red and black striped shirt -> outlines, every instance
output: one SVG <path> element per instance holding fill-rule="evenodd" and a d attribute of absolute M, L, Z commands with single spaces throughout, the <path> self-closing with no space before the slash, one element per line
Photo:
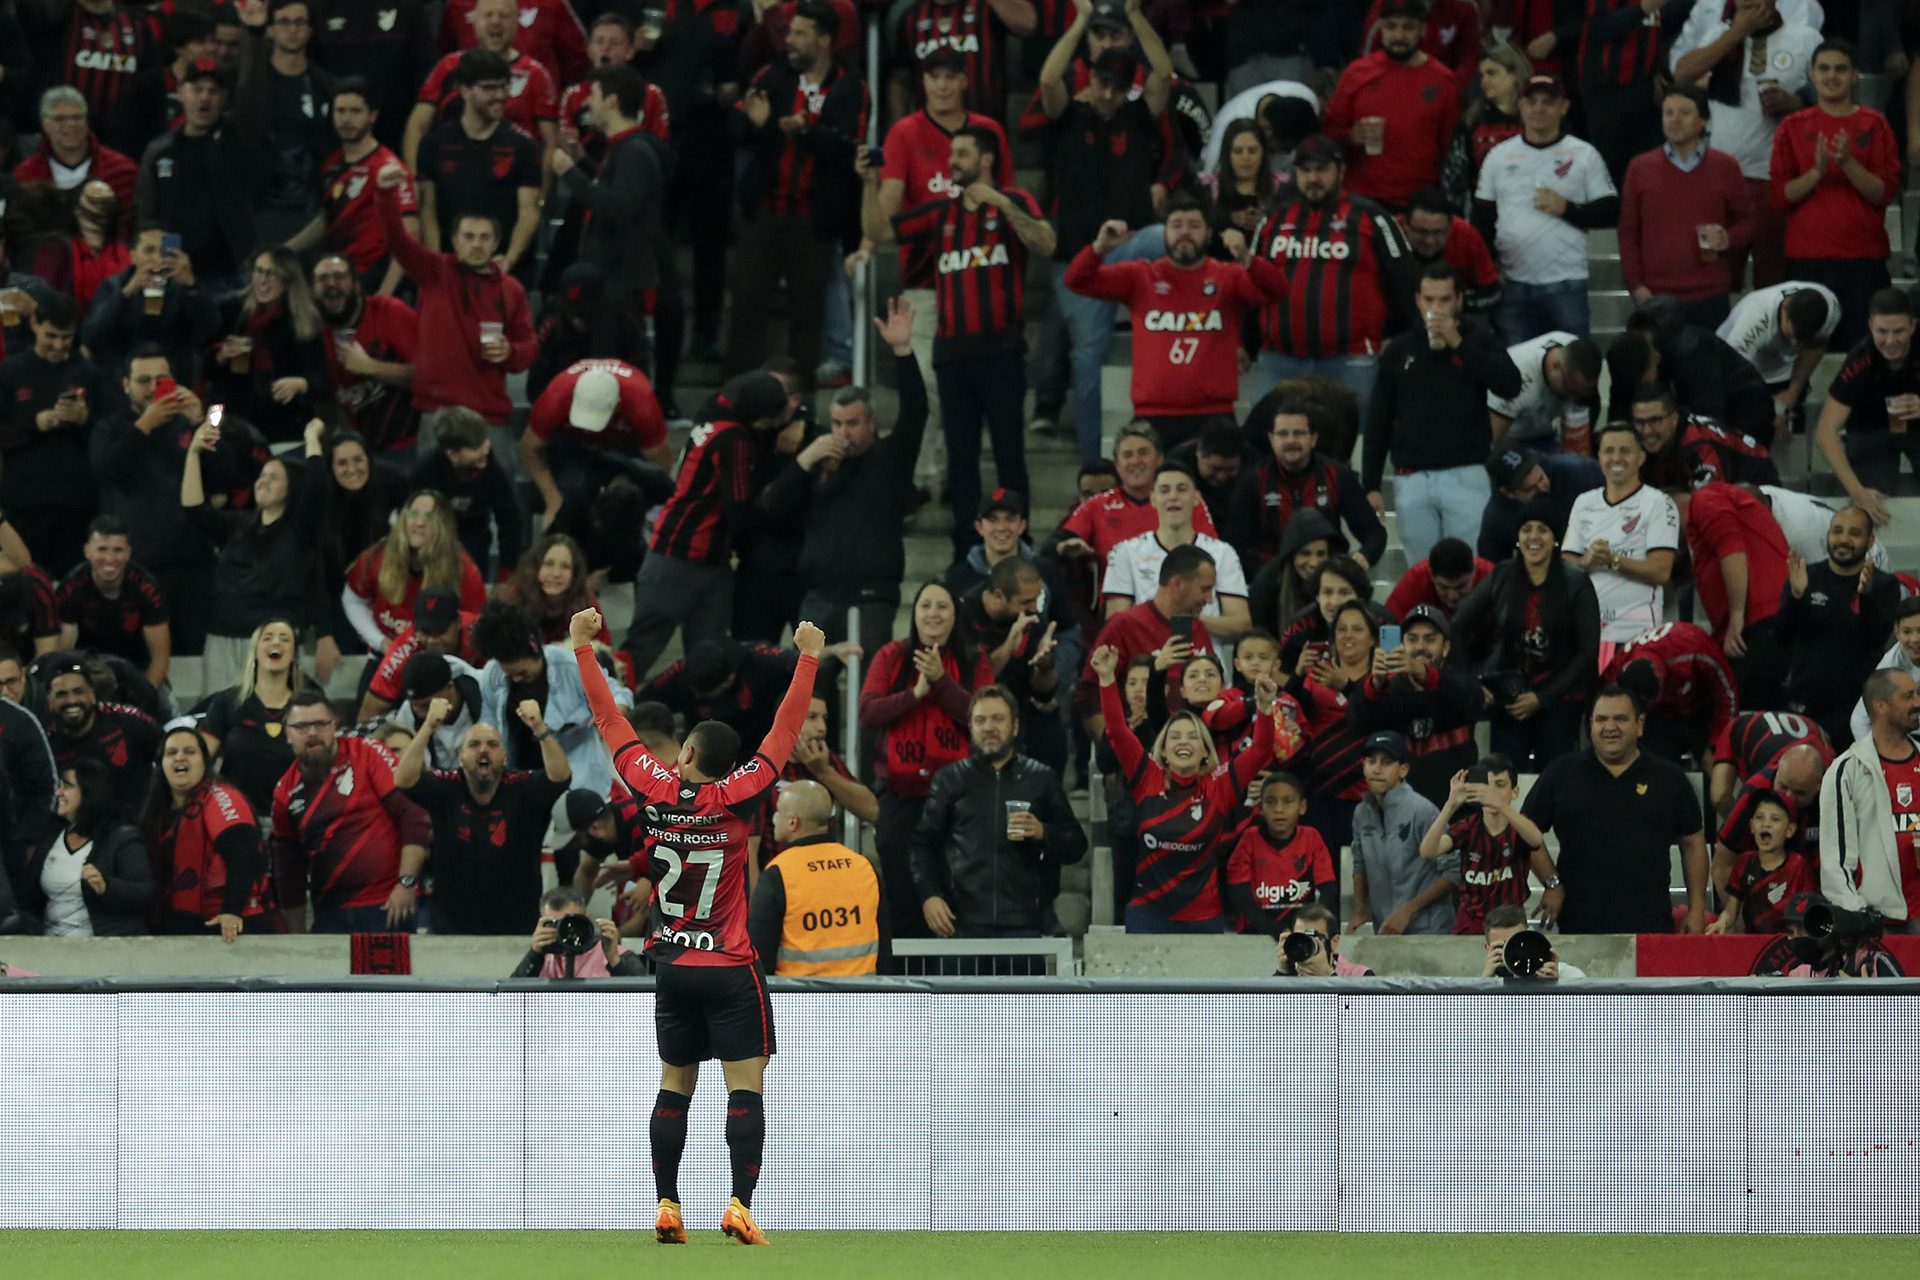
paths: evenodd
<path fill-rule="evenodd" d="M 1461 883 L 1456 898 L 1455 935 L 1481 934 L 1487 912 L 1500 905 L 1524 905 L 1529 895 L 1528 875 L 1532 851 L 1511 824 L 1497 836 L 1488 830 L 1481 814 L 1475 813 L 1452 823 L 1448 831 L 1455 851 L 1459 854 Z"/>
<path fill-rule="evenodd" d="M 810 86 L 790 70 L 782 60 L 762 68 L 754 77 L 750 86 L 767 94 L 771 112 L 769 123 L 776 125 L 779 119 L 799 115 L 810 128 L 818 123 L 832 91 L 848 71 L 836 62 L 818 84 Z M 763 206 L 774 212 L 801 215 L 813 214 L 815 172 L 819 162 L 813 147 L 805 143 L 805 132 L 787 137 L 781 144 L 771 180 L 760 195 Z M 849 132 L 855 140 L 865 139 L 870 102 L 866 86 L 858 85 L 861 103 L 857 121 Z M 783 81 L 792 83 L 791 92 L 782 92 Z M 745 98 L 734 108 L 745 114 Z"/>
<path fill-rule="evenodd" d="M 1383 345 L 1390 272 L 1410 271 L 1413 260 L 1402 229 L 1384 208 L 1366 199 L 1341 195 L 1318 206 L 1296 195 L 1273 211 L 1256 233 L 1254 251 L 1273 260 L 1287 276 L 1288 288 L 1282 301 L 1261 309 L 1259 323 L 1262 349 L 1305 358 L 1377 353 Z"/>
<path fill-rule="evenodd" d="M 1796 745 L 1812 745 L 1820 754 L 1824 765 L 1830 765 L 1836 755 L 1821 726 L 1803 716 L 1790 712 L 1768 711 L 1744 711 L 1734 716 L 1712 745 L 1715 760 L 1732 765 L 1741 777 L 1771 772 L 1785 753 Z"/>
<path fill-rule="evenodd" d="M 1664 69 L 1660 57 L 1661 27 L 1646 25 L 1641 0 L 1586 0 L 1586 17 L 1582 26 L 1577 65 L 1582 82 L 1633 86 L 1650 80 L 1657 69 Z"/>
<path fill-rule="evenodd" d="M 1007 215 L 989 204 L 967 210 L 964 198 L 942 198 L 895 215 L 895 228 L 902 241 L 928 241 L 931 245 L 938 316 L 934 355 L 936 361 L 964 358 L 990 346 L 1020 345 L 1024 331 L 1024 296 L 1028 252 Z M 1003 192 L 1021 212 L 1035 219 L 1043 217 L 1037 202 L 1030 193 L 1014 187 Z"/>
<path fill-rule="evenodd" d="M 102 123 L 115 120 L 141 69 L 162 56 L 157 16 L 147 11 L 118 6 L 104 14 L 90 13 L 76 4 L 69 7 L 64 26 L 55 28 L 41 50 L 55 64 L 46 77 L 77 89 L 87 100 L 90 120 Z"/>
<path fill-rule="evenodd" d="M 965 101 L 967 108 L 999 117 L 1006 108 L 1006 92 L 1002 46 L 1005 35 L 1001 21 L 986 0 L 918 0 L 907 9 L 899 25 L 900 56 L 917 72 L 924 58 L 943 48 L 952 48 L 964 56 L 968 83 Z"/>
<path fill-rule="evenodd" d="M 660 511 L 649 549 L 694 563 L 726 565 L 730 560 L 733 537 L 743 509 L 750 500 L 754 456 L 751 430 L 744 423 L 723 420 L 698 424 L 691 433 L 680 463 L 675 490 Z"/>

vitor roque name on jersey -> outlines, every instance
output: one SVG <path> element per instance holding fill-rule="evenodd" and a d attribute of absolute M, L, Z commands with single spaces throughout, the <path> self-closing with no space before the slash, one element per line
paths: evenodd
<path fill-rule="evenodd" d="M 969 269 L 1010 265 L 1010 258 L 1005 244 L 997 243 L 990 246 L 978 245 L 941 252 L 937 260 L 937 268 L 942 274 Z"/>
<path fill-rule="evenodd" d="M 1220 332 L 1224 330 L 1223 316 L 1218 310 L 1200 311 L 1183 311 L 1149 310 L 1144 314 L 1143 323 L 1145 330 L 1152 332 L 1173 333 L 1197 333 Z"/>
<path fill-rule="evenodd" d="M 1281 258 L 1335 260 L 1344 260 L 1352 255 L 1352 245 L 1343 241 L 1324 241 L 1317 235 L 1310 235 L 1303 238 L 1284 233 L 1274 237 L 1269 248 L 1269 256 L 1276 259 Z"/>

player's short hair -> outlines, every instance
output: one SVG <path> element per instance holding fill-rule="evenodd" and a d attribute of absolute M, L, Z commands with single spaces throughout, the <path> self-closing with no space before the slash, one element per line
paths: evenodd
<path fill-rule="evenodd" d="M 108 513 L 95 516 L 87 525 L 87 534 L 89 541 L 93 536 L 108 537 L 124 537 L 131 540 L 130 530 L 125 520 L 117 515 Z"/>
<path fill-rule="evenodd" d="M 1117 480 L 1117 470 L 1114 463 L 1108 459 L 1102 458 L 1083 464 L 1077 472 L 1076 479 L 1081 479 L 1091 477 L 1098 477 Z"/>
<path fill-rule="evenodd" d="M 1450 218 L 1454 216 L 1454 207 L 1440 188 L 1430 186 L 1416 191 L 1410 198 L 1408 204 L 1408 213 L 1421 212 L 1440 214 Z"/>
<path fill-rule="evenodd" d="M 1261 784 L 1259 795 L 1263 799 L 1270 788 L 1276 785 L 1284 785 L 1293 789 L 1297 795 L 1304 799 L 1308 794 L 1300 778 L 1291 772 L 1284 770 L 1273 770 L 1266 775 Z"/>
<path fill-rule="evenodd" d="M 457 62 L 453 79 L 457 85 L 464 87 L 491 81 L 510 81 L 511 69 L 507 60 L 494 51 L 478 48 L 469 48 L 461 53 Z"/>
<path fill-rule="evenodd" d="M 33 318 L 55 330 L 73 330 L 78 327 L 79 317 L 78 305 L 72 295 L 61 292 L 54 292 L 44 298 L 40 303 Z"/>
<path fill-rule="evenodd" d="M 983 686 L 974 692 L 969 699 L 969 722 L 973 709 L 983 701 L 990 700 L 1000 700 L 1007 708 L 1010 716 L 1016 725 L 1021 721 L 1018 701 L 1010 689 L 998 683 Z"/>
<path fill-rule="evenodd" d="M 1826 297 L 1816 289 L 1803 289 L 1795 292 L 1787 298 L 1784 308 L 1786 316 L 1793 327 L 1797 340 L 1803 343 L 1807 342 L 1810 335 L 1817 335 L 1827 325 L 1830 309 Z"/>
<path fill-rule="evenodd" d="M 317 706 L 325 708 L 330 715 L 334 714 L 333 704 L 322 689 L 308 684 L 295 691 L 287 705 L 286 718 L 291 718 L 293 712 L 301 708 Z"/>
<path fill-rule="evenodd" d="M 837 12 L 824 0 L 800 0 L 793 14 L 793 18 L 807 18 L 819 32 L 831 40 L 839 36 L 840 22 Z"/>
<path fill-rule="evenodd" d="M 646 78 L 635 67 L 625 63 L 613 63 L 593 69 L 588 81 L 599 86 L 603 96 L 614 98 L 621 114 L 628 119 L 638 120 L 643 113 L 647 94 Z"/>
<path fill-rule="evenodd" d="M 673 711 L 662 702 L 647 700 L 635 703 L 625 714 L 625 718 L 637 733 L 673 737 L 677 735 L 677 723 Z"/>
<path fill-rule="evenodd" d="M 1195 447 L 1195 457 L 1239 457 L 1244 451 L 1244 435 L 1231 420 L 1219 419 L 1208 423 L 1198 438 Z"/>
<path fill-rule="evenodd" d="M 1920 595 L 1904 597 L 1895 607 L 1894 618 L 1896 623 L 1911 617 L 1920 616 Z"/>
<path fill-rule="evenodd" d="M 1318 930 L 1330 938 L 1339 935 L 1340 930 L 1338 917 L 1331 909 L 1318 902 L 1311 902 L 1296 908 L 1289 921 L 1289 931 L 1298 931 L 1297 926 L 1304 925 L 1318 926 Z"/>
<path fill-rule="evenodd" d="M 1710 101 L 1706 91 L 1693 84 L 1671 83 L 1661 95 L 1662 104 L 1667 98 L 1680 97 L 1692 102 L 1703 120 L 1710 119 Z"/>
<path fill-rule="evenodd" d="M 1433 577 L 1457 578 L 1471 574 L 1474 570 L 1474 555 L 1472 547 L 1459 538 L 1445 537 L 1433 544 L 1428 561 L 1430 572 Z"/>
<path fill-rule="evenodd" d="M 1905 289 L 1890 286 L 1878 290 L 1871 295 L 1868 306 L 1869 318 L 1885 316 L 1904 316 L 1911 318 L 1915 314 L 1912 299 Z"/>
<path fill-rule="evenodd" d="M 1860 65 L 1856 48 L 1852 42 L 1840 37 L 1830 37 L 1823 40 L 1815 49 L 1809 60 L 1809 65 L 1823 53 L 1836 52 L 1846 57 L 1850 65 L 1856 68 Z"/>
<path fill-rule="evenodd" d="M 694 766 L 710 778 L 719 779 L 732 772 L 738 760 L 741 746 L 739 735 L 733 727 L 717 720 L 705 720 L 696 724 L 687 736 L 686 745 L 694 749 Z"/>
<path fill-rule="evenodd" d="M 1197 213 L 1204 218 L 1207 213 L 1207 208 L 1198 197 L 1190 191 L 1183 189 L 1174 194 L 1167 204 L 1163 223 L 1171 218 L 1173 214 L 1182 212 Z"/>
<path fill-rule="evenodd" d="M 1631 397 L 1631 403 L 1635 405 L 1658 403 L 1663 413 L 1678 413 L 1678 401 L 1671 386 L 1664 382 L 1656 381 L 1641 384 L 1635 388 Z"/>
<path fill-rule="evenodd" d="M 1603 424 L 1594 430 L 1593 443 L 1596 455 L 1605 437 L 1610 434 L 1625 433 L 1630 436 L 1636 445 L 1640 444 L 1638 433 L 1630 421 L 1615 419 Z"/>
<path fill-rule="evenodd" d="M 350 75 L 337 81 L 330 101 L 336 101 L 343 96 L 357 96 L 371 110 L 377 113 L 379 101 L 375 95 L 369 81 L 362 76 Z"/>
<path fill-rule="evenodd" d="M 1863 684 L 1862 695 L 1862 703 L 1870 708 L 1875 702 L 1884 703 L 1889 702 L 1893 698 L 1896 686 L 1894 676 L 1907 674 L 1898 668 L 1880 668 L 1870 673 Z"/>
<path fill-rule="evenodd" d="M 1630 704 L 1636 717 L 1642 717 L 1645 713 L 1645 701 L 1636 691 L 1617 682 L 1610 682 L 1595 693 L 1593 702 L 1590 706 L 1589 717 L 1599 701 L 1606 698 L 1625 698 Z"/>
<path fill-rule="evenodd" d="M 1293 398 L 1283 398 L 1277 402 L 1272 411 L 1272 417 L 1266 428 L 1266 434 L 1271 434 L 1279 418 L 1284 416 L 1305 418 L 1310 432 L 1316 435 L 1320 434 L 1320 425 L 1316 413 L 1316 406 L 1303 399 Z"/>
<path fill-rule="evenodd" d="M 1423 282 L 1431 280 L 1437 281 L 1443 280 L 1451 284 L 1456 293 L 1464 293 L 1463 283 L 1459 273 L 1452 265 L 1443 260 L 1438 260 L 1427 265 L 1422 271 L 1420 278 Z"/>
<path fill-rule="evenodd" d="M 1373 585 L 1368 572 L 1349 555 L 1331 555 L 1321 566 L 1313 581 L 1313 589 L 1316 596 L 1325 577 L 1331 575 L 1341 578 L 1354 590 L 1356 600 L 1367 601 L 1372 599 Z"/>
<path fill-rule="evenodd" d="M 1184 580 L 1197 576 L 1203 566 L 1209 566 L 1215 563 L 1212 556 L 1196 544 L 1185 544 L 1172 549 L 1163 561 L 1158 578 L 1159 585 L 1165 586 L 1177 579 Z"/>
<path fill-rule="evenodd" d="M 553 912 L 576 914 L 585 912 L 587 904 L 580 892 L 570 884 L 557 886 L 545 892 L 542 896 L 540 903 L 542 913 Z"/>
<path fill-rule="evenodd" d="M 1504 774 L 1517 783 L 1519 774 L 1511 758 L 1503 753 L 1491 752 L 1479 758 L 1473 769 L 1481 774 L 1484 779 L 1489 780 L 1494 776 Z M 1472 776 L 1471 771 L 1469 775 L 1471 781 Z"/>
<path fill-rule="evenodd" d="M 1160 476 L 1170 474 L 1181 477 L 1197 487 L 1198 481 L 1192 469 L 1182 462 L 1170 460 L 1163 460 L 1155 470 L 1154 479 L 1156 483 Z"/>
<path fill-rule="evenodd" d="M 1031 562 L 1015 554 L 994 565 L 987 576 L 987 588 L 1000 594 L 1004 597 L 1010 597 L 1028 584 L 1040 585 L 1043 581 L 1040 570 Z"/>
<path fill-rule="evenodd" d="M 1141 419 L 1129 423 L 1118 432 L 1114 444 L 1114 451 L 1116 455 L 1123 442 L 1130 438 L 1143 439 L 1153 446 L 1156 451 L 1165 452 L 1159 432 L 1150 424 Z"/>
<path fill-rule="evenodd" d="M 1483 932 L 1490 932 L 1495 929 L 1526 927 L 1528 923 L 1524 908 L 1518 904 L 1507 903 L 1490 908 L 1483 921 Z"/>
<path fill-rule="evenodd" d="M 447 406 L 434 419 L 433 430 L 436 447 L 443 451 L 478 448 L 489 440 L 489 429 L 486 420 L 474 410 L 461 406 Z"/>
<path fill-rule="evenodd" d="M 993 157 L 993 163 L 987 166 L 987 171 L 990 175 L 998 165 L 1003 155 L 1003 143 L 993 130 L 983 125 L 967 125 L 955 131 L 953 135 L 955 139 L 964 138 L 971 142 L 977 151 Z"/>

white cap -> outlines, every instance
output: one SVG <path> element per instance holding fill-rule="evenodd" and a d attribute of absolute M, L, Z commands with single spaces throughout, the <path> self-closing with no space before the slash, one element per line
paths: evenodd
<path fill-rule="evenodd" d="M 602 368 L 595 368 L 582 373 L 575 383 L 569 413 L 569 423 L 572 428 L 588 432 L 602 432 L 611 421 L 620 399 L 618 379 L 612 372 Z"/>

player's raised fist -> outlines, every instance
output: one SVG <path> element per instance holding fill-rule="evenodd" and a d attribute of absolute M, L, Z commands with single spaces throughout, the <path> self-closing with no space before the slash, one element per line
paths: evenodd
<path fill-rule="evenodd" d="M 804 655 L 818 659 L 825 650 L 825 637 L 821 629 L 810 622 L 802 621 L 796 626 L 794 635 L 796 647 Z"/>
<path fill-rule="evenodd" d="M 569 623 L 569 637 L 574 648 L 590 647 L 602 629 L 602 617 L 598 610 L 590 607 L 574 614 Z"/>

